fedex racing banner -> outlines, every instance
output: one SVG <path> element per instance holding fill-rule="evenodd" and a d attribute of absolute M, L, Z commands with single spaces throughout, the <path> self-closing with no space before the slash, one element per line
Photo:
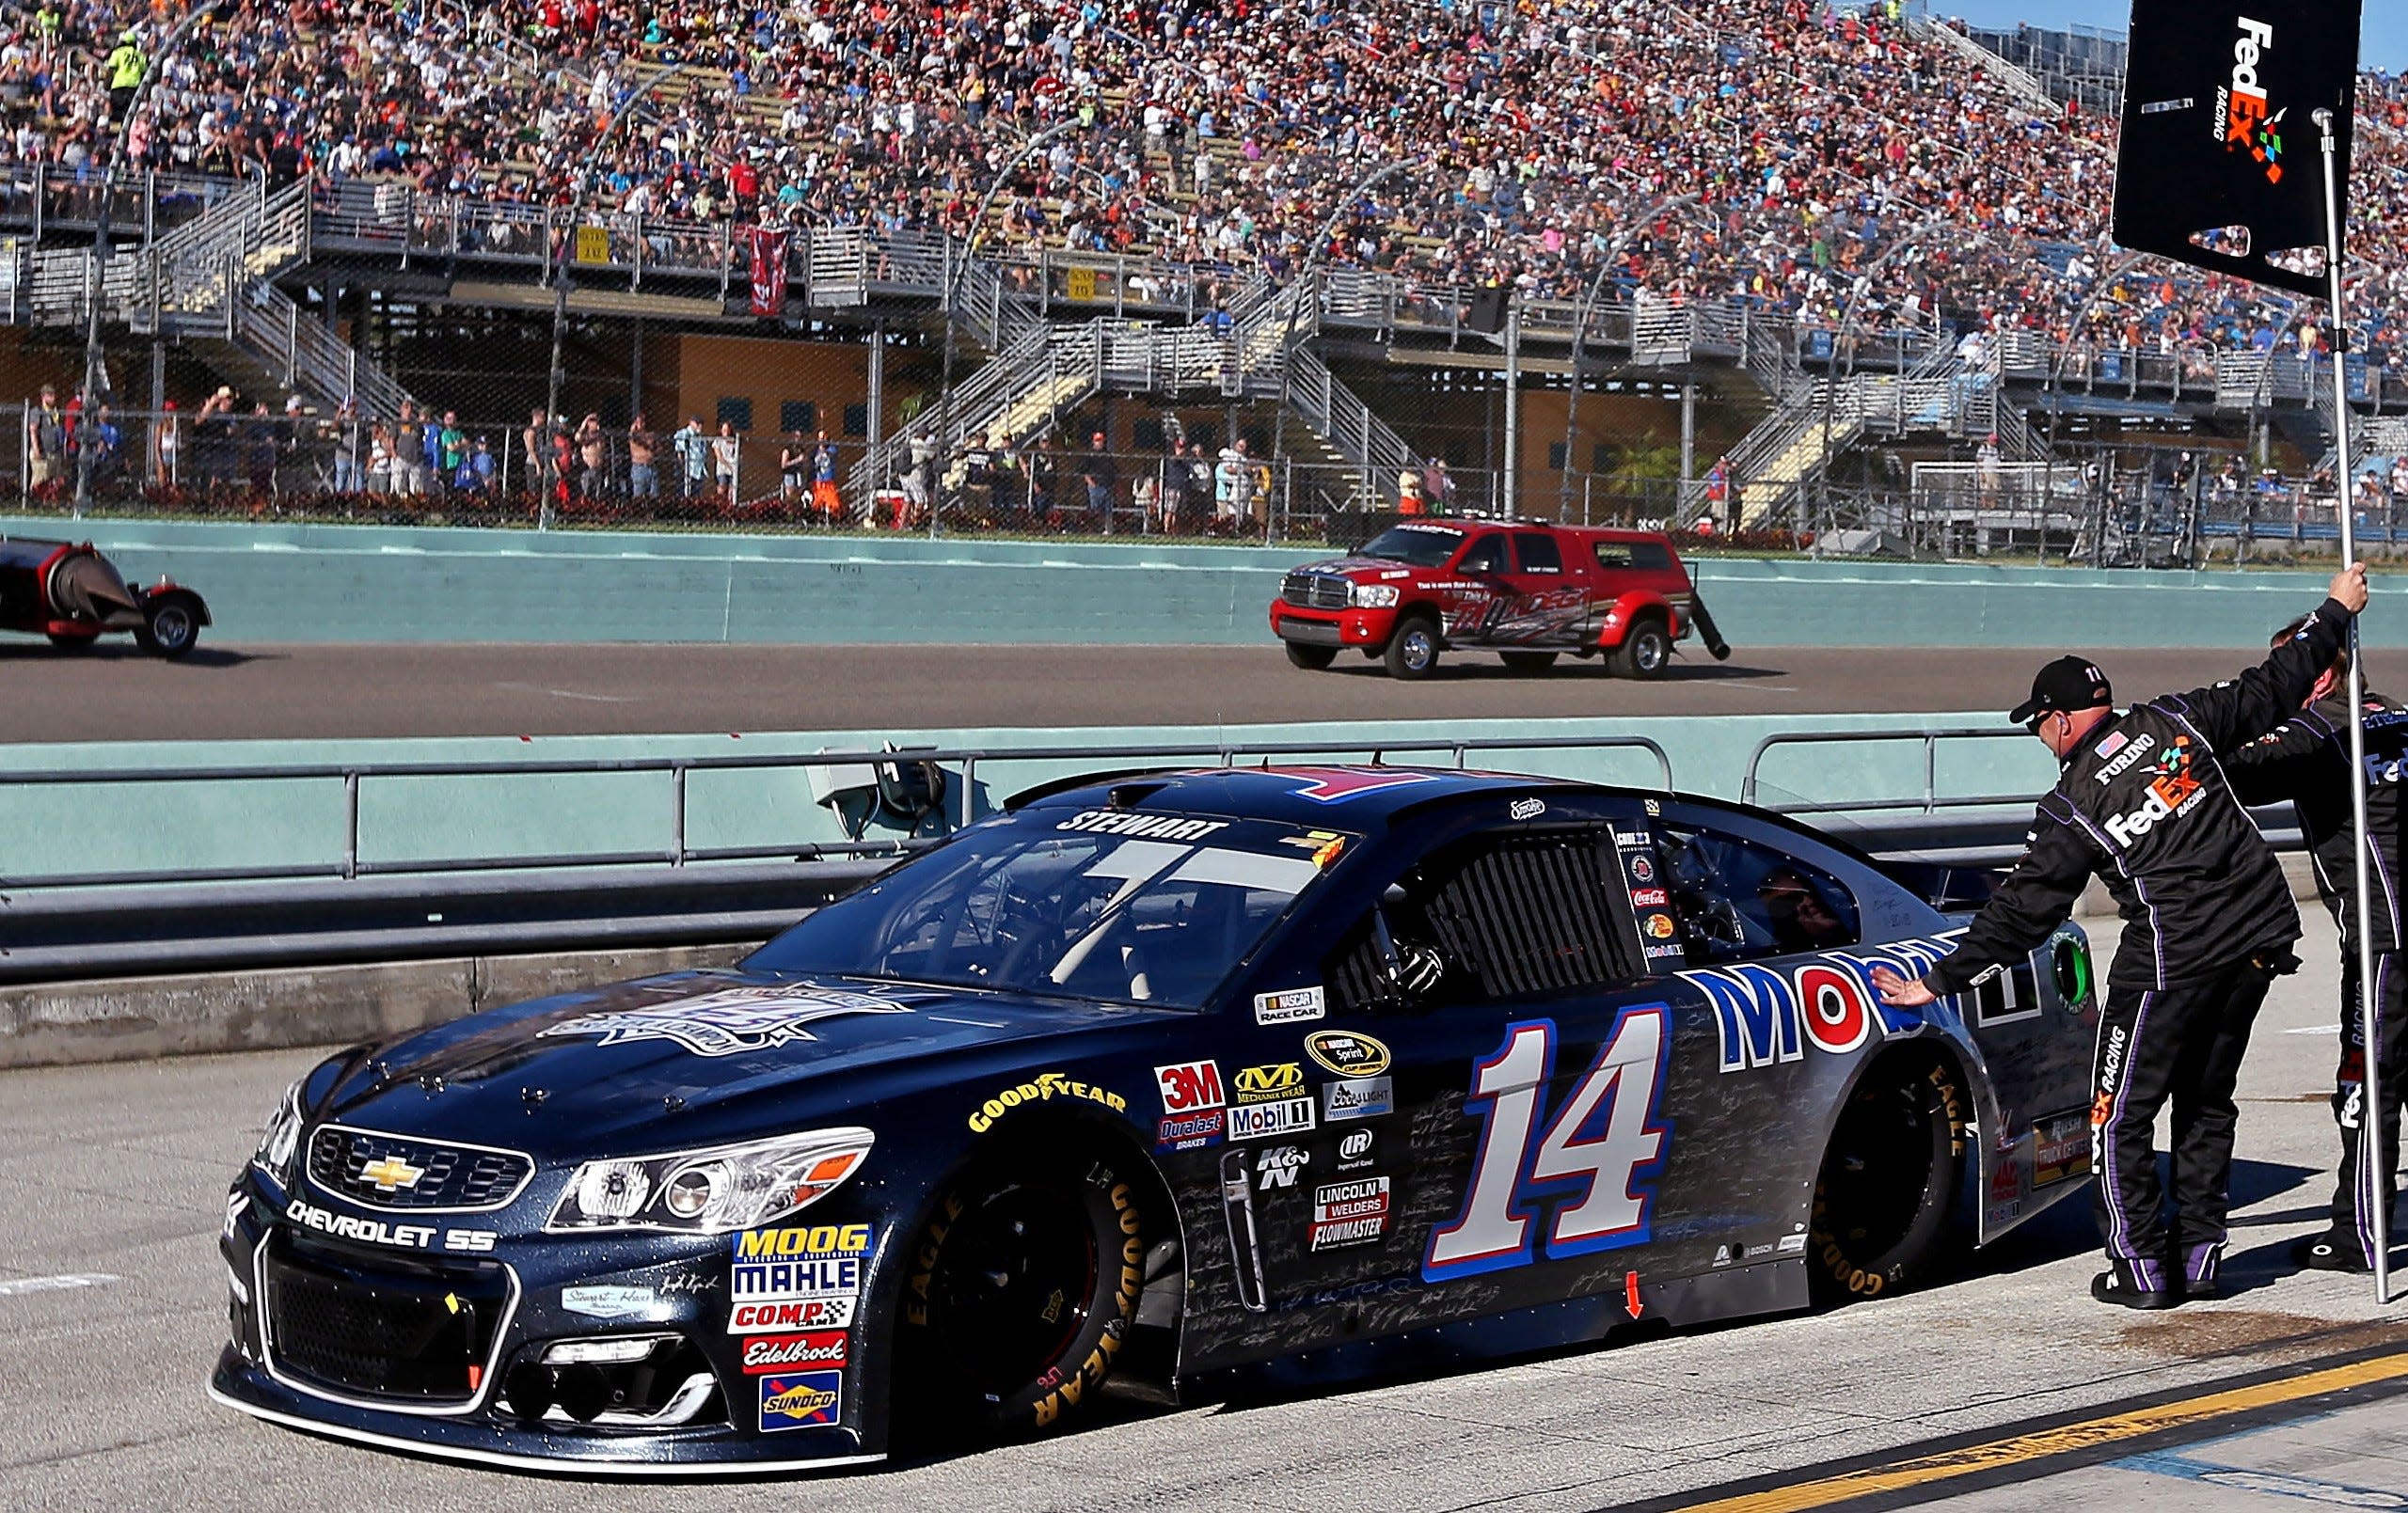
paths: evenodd
<path fill-rule="evenodd" d="M 2312 295 L 2325 294 L 2325 226 L 2320 133 L 2311 117 L 2319 107 L 2333 110 L 2344 218 L 2362 0 L 2133 0 L 2113 225 L 2114 239 L 2125 246 Z"/>

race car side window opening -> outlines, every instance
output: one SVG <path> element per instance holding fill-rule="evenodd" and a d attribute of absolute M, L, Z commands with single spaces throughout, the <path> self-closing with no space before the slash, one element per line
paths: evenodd
<path fill-rule="evenodd" d="M 1013 824 L 966 832 L 947 846 L 813 914 L 746 960 L 748 969 L 848 975 L 984 989 L 1200 1008 L 1228 971 L 1255 947 L 1321 870 L 1291 827 L 1196 817 L 1047 812 Z M 1150 837 L 1061 831 L 1070 825 L 1160 820 Z"/>
<path fill-rule="evenodd" d="M 1361 1010 L 1527 999 L 1624 983 L 1639 975 L 1614 851 L 1605 827 L 1473 837 L 1441 849 L 1408 870 L 1386 893 L 1379 907 L 1349 932 L 1324 966 L 1324 977 L 1339 1007 Z"/>
<path fill-rule="evenodd" d="M 1395 526 L 1378 535 L 1359 550 L 1359 557 L 1394 561 L 1412 566 L 1433 568 L 1445 565 L 1462 544 L 1465 531 L 1449 527 L 1411 524 Z"/>
<path fill-rule="evenodd" d="M 1861 939 L 1859 914 L 1851 892 L 1830 874 L 1776 849 L 1719 831 L 1658 821 L 1655 827 L 1667 888 L 1691 963 L 1742 960 L 1849 946 Z"/>
<path fill-rule="evenodd" d="M 1458 564 L 1458 572 L 1469 574 L 1495 574 L 1506 571 L 1508 566 L 1507 543 L 1504 534 L 1492 532 L 1480 537 L 1467 551 Z"/>

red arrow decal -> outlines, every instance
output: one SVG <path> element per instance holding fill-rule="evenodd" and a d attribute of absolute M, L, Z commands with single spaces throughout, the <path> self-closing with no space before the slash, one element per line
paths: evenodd
<path fill-rule="evenodd" d="M 1630 1316 L 1635 1319 L 1640 1316 L 1643 1307 L 1640 1298 L 1639 1273 L 1630 1270 L 1625 1277 L 1625 1308 Z"/>

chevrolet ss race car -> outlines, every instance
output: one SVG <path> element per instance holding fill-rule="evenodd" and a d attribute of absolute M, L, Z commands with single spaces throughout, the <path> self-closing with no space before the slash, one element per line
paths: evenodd
<path fill-rule="evenodd" d="M 1204 1398 L 1245 1379 L 1328 1380 L 1903 1289 L 2085 1185 L 2093 1003 L 2086 939 L 2069 925 L 2015 970 L 1919 1012 L 1883 1008 L 1869 980 L 1878 964 L 1915 976 L 1946 949 L 1967 876 L 1882 863 L 1773 814 L 1716 801 L 1503 775 L 1367 766 L 1131 774 L 1042 790 L 811 915 L 729 970 L 692 970 L 518 1004 L 332 1057 L 291 1086 L 228 1197 L 222 1237 L 232 1328 L 211 1383 L 218 1401 L 271 1422 L 395 1449 L 504 1465 L 673 1474 L 843 1467 L 936 1438 L 1038 1433 L 1075 1423 L 1110 1379 Z"/>

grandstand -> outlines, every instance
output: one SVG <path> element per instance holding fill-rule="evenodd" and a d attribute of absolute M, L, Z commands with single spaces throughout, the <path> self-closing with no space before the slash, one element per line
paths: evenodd
<path fill-rule="evenodd" d="M 111 97 L 101 61 L 127 24 L 155 43 L 184 8 L 91 0 L 35 11 L 0 53 L 0 260 L 20 392 L 82 376 L 70 344 L 99 305 L 120 412 L 235 388 L 246 405 L 373 422 L 452 411 L 529 485 L 566 480 L 560 437 L 520 435 L 527 415 L 557 401 L 562 436 L 592 413 L 624 481 L 633 429 L 727 422 L 744 440 L 729 508 L 780 488 L 782 438 L 829 432 L 855 505 L 910 474 L 915 436 L 958 478 L 964 449 L 1106 433 L 1111 449 L 1157 457 L 1170 435 L 1280 449 L 1283 496 L 1323 509 L 1376 502 L 1417 458 L 1445 456 L 1478 496 L 1519 496 L 1628 498 L 1634 456 L 1678 434 L 1682 493 L 1647 496 L 1662 514 L 1703 508 L 1705 464 L 1723 456 L 1738 525 L 1794 525 L 1808 495 L 1873 476 L 1849 454 L 1869 445 L 1962 457 L 1993 435 L 2013 460 L 2038 460 L 2052 418 L 2272 441 L 2307 473 L 2329 447 L 2311 378 L 2333 347 L 2313 308 L 2238 282 L 2118 258 L 2103 240 L 2115 121 L 2094 103 L 2112 49 L 2006 44 L 1897 4 L 1851 8 L 1790 0 L 1574 0 L 1542 7 L 1410 0 L 980 5 L 822 0 L 753 12 L 690 0 L 387 7 L 231 0 L 194 25 L 138 102 Z M 2397 81 L 2368 76 L 2358 161 L 2354 396 L 2373 412 L 2408 407 L 2398 321 L 2408 179 L 2408 100 Z M 86 252 L 104 194 L 119 246 L 98 279 Z M 783 299 L 756 314 L 752 276 L 760 257 L 781 260 Z M 1512 341 L 1481 317 L 1484 290 L 1512 293 Z M 1586 392 L 1576 429 L 1564 410 L 1576 365 Z M 960 384 L 940 394 L 949 343 Z"/>

